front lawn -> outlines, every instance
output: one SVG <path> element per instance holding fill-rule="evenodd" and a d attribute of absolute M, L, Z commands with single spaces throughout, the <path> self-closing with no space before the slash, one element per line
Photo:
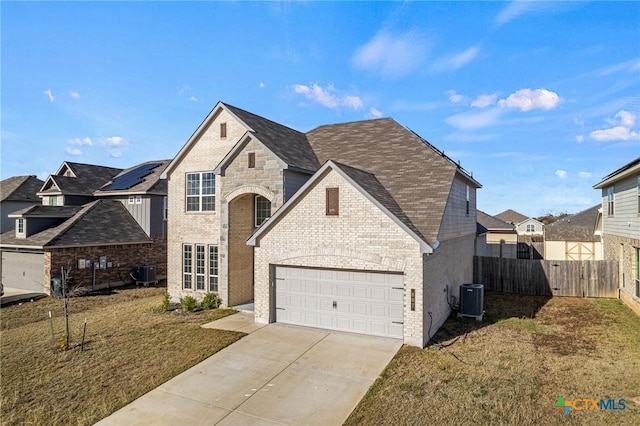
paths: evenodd
<path fill-rule="evenodd" d="M 2 308 L 0 312 L 1 328 L 1 395 L 0 418 L 3 425 L 43 424 L 52 425 L 91 425 L 135 399 L 242 337 L 243 333 L 200 328 L 201 325 L 235 312 L 221 309 L 200 312 L 187 315 L 176 312 L 159 312 L 164 288 L 131 288 L 112 290 L 104 294 L 73 298 L 69 300 L 71 341 L 80 342 L 83 321 L 87 320 L 86 341 L 84 351 L 77 348 L 65 352 L 60 350 L 58 340 L 64 332 L 61 300 L 53 298 L 46 298 L 30 303 Z M 52 339 L 48 314 L 50 310 L 53 314 L 55 339 Z"/>
<path fill-rule="evenodd" d="M 346 425 L 468 425 L 481 424 L 544 425 L 640 425 L 640 318 L 618 300 L 534 297 L 488 292 L 485 296 L 485 319 L 480 325 L 473 319 L 449 319 L 435 337 L 441 346 L 430 346 L 425 349 L 404 346 L 375 383 L 348 419 Z M 614 399 L 619 409 L 618 399 L 624 398 L 626 410 L 581 411 L 573 410 L 566 414 L 554 407 L 559 397 L 572 401 L 576 399 Z"/>

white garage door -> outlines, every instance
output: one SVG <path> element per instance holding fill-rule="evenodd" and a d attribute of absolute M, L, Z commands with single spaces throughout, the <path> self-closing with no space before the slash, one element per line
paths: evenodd
<path fill-rule="evenodd" d="M 379 273 L 356 271 L 310 269 L 286 267 L 276 267 L 276 321 L 285 323 L 352 332 L 398 338 L 403 338 L 403 276 L 399 274 Z"/>
<path fill-rule="evenodd" d="M 5 287 L 10 287 L 39 292 L 44 292 L 44 254 L 40 253 L 30 253 L 8 252 L 2 251 L 2 282 Z"/>

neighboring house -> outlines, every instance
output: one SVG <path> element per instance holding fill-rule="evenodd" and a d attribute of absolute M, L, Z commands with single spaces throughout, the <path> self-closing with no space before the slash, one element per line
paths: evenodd
<path fill-rule="evenodd" d="M 620 298 L 640 315 L 640 157 L 639 157 L 610 174 L 593 187 L 601 190 L 602 195 L 602 232 L 604 259 L 609 260 L 620 260 Z"/>
<path fill-rule="evenodd" d="M 42 205 L 57 206 L 79 206 L 95 200 L 94 193 L 96 191 L 106 183 L 122 172 L 122 169 L 113 168 L 101 166 L 69 162 L 64 162 L 55 174 L 49 176 L 38 193 L 42 200 Z"/>
<path fill-rule="evenodd" d="M 389 118 L 322 126 L 305 134 L 227 104 L 218 103 L 165 170 L 168 181 L 169 218 L 168 237 L 168 291 L 174 300 L 190 295 L 200 298 L 208 291 L 218 292 L 225 306 L 253 302 L 256 322 L 281 322 L 400 338 L 409 345 L 424 346 L 448 316 L 460 284 L 471 282 L 476 228 L 476 189 L 482 187 L 471 175 L 423 139 Z"/>
<path fill-rule="evenodd" d="M 494 216 L 496 218 L 516 226 L 517 234 L 521 236 L 528 236 L 532 237 L 539 236 L 543 236 L 544 230 L 544 224 L 536 219 L 528 217 L 516 211 L 510 209 Z"/>
<path fill-rule="evenodd" d="M 518 236 L 514 225 L 497 218 L 477 209 L 477 221 L 484 231 L 486 242 L 486 256 L 493 257 L 516 259 L 517 255 L 517 250 Z"/>
<path fill-rule="evenodd" d="M 0 229 L 0 234 L 8 231 L 14 229 L 15 224 L 15 220 L 9 218 L 7 215 L 13 212 L 36 204 L 40 204 L 40 200 L 37 194 L 38 190 L 42 187 L 43 181 L 33 176 L 18 176 L 6 179 L 0 182 L 0 210 L 1 214 Z"/>
<path fill-rule="evenodd" d="M 143 163 L 124 170 L 103 185 L 93 193 L 94 197 L 101 198 L 115 199 L 121 202 L 149 236 L 155 239 L 166 239 L 167 209 L 167 182 L 160 177 L 171 160 L 158 160 Z"/>
<path fill-rule="evenodd" d="M 15 212 L 10 215 L 16 222 L 16 229 L 2 234 L 2 282 L 6 286 L 51 294 L 51 278 L 61 277 L 61 268 L 72 269 L 71 276 L 75 284 L 81 284 L 90 289 L 109 287 L 131 282 L 129 274 L 136 266 L 153 262 L 157 256 L 151 240 L 122 204 L 114 200 L 97 200 L 82 206 L 50 206 L 36 205 Z"/>
<path fill-rule="evenodd" d="M 544 246 L 545 260 L 603 260 L 602 239 L 602 224 L 601 205 L 599 204 L 581 212 L 567 216 L 546 226 L 544 233 Z"/>

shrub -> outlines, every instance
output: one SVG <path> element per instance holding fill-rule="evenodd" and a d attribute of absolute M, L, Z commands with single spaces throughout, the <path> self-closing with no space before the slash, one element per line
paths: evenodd
<path fill-rule="evenodd" d="M 218 294 L 216 293 L 207 293 L 204 297 L 202 303 L 202 308 L 207 309 L 214 309 L 218 308 L 221 302 L 221 300 Z"/>
<path fill-rule="evenodd" d="M 194 311 L 197 307 L 197 301 L 194 297 L 190 296 L 185 296 L 181 301 L 181 306 L 184 311 L 190 312 Z"/>
<path fill-rule="evenodd" d="M 161 310 L 163 311 L 167 311 L 169 308 L 171 300 L 168 292 L 164 292 L 162 301 L 160 307 Z"/>

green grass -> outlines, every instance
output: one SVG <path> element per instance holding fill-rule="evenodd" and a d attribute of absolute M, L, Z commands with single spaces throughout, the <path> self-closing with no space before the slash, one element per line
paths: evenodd
<path fill-rule="evenodd" d="M 472 319 L 449 319 L 435 337 L 443 346 L 431 345 L 423 350 L 404 345 L 347 420 L 346 425 L 499 424 L 528 425 L 640 425 L 640 318 L 618 300 L 533 297 L 488 292 L 485 296 L 485 322 L 478 324 Z M 564 416 L 554 405 L 560 395 L 568 400 L 580 398 L 625 398 L 627 409 L 623 411 L 574 411 Z"/>
<path fill-rule="evenodd" d="M 0 418 L 3 425 L 45 424 L 50 425 L 89 425 L 99 420 L 242 337 L 243 333 L 200 328 L 200 325 L 235 312 L 236 311 L 219 309 L 186 314 L 179 311 L 161 312 L 160 307 L 164 288 L 115 289 L 104 294 L 69 299 L 71 340 L 76 343 L 80 341 L 83 321 L 87 319 L 86 345 L 84 352 L 77 348 L 65 352 L 60 350 L 57 341 L 64 330 L 61 301 L 53 298 L 2 308 L 0 313 L 2 325 L 0 374 L 2 380 Z M 49 311 L 53 313 L 55 336 L 52 340 L 48 316 Z"/>

